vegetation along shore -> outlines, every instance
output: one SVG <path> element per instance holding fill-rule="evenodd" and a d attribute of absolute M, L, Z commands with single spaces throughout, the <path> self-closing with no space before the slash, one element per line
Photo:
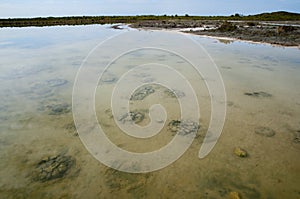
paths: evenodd
<path fill-rule="evenodd" d="M 70 25 L 106 24 L 114 24 L 118 23 L 131 24 L 131 27 L 135 28 L 152 29 L 172 29 L 194 34 L 218 37 L 226 37 L 236 39 L 247 40 L 257 42 L 261 42 L 286 46 L 300 46 L 300 13 L 281 12 L 265 13 L 254 15 L 244 16 L 239 14 L 235 14 L 230 16 L 191 16 L 187 15 L 181 16 L 174 15 L 170 16 L 166 15 L 158 16 L 151 15 L 133 16 L 89 16 L 67 17 L 25 18 L 0 19 L 0 27 L 10 27 L 47 26 Z"/>

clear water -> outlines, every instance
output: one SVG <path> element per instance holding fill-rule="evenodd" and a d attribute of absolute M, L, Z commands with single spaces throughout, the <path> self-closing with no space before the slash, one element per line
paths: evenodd
<path fill-rule="evenodd" d="M 193 36 L 208 52 L 218 67 L 224 80 L 227 97 L 227 112 L 225 125 L 221 137 L 212 152 L 204 159 L 198 159 L 198 151 L 209 124 L 210 114 L 210 98 L 204 82 L 182 63 L 170 55 L 161 55 L 159 59 L 168 63 L 177 63 L 176 67 L 184 73 L 195 89 L 201 110 L 200 130 L 192 145 L 182 157 L 164 169 L 144 174 L 132 174 L 120 172 L 107 167 L 95 159 L 86 149 L 80 140 L 75 130 L 71 108 L 73 84 L 78 70 L 83 60 L 91 50 L 99 43 L 123 30 L 114 30 L 106 26 L 93 26 L 26 28 L 6 28 L 0 30 L 0 130 L 0 198 L 216 198 L 227 198 L 230 192 L 238 192 L 242 198 L 300 198 L 300 161 L 299 157 L 300 143 L 300 88 L 300 51 L 296 48 L 273 47 L 269 45 L 235 42 L 231 43 L 212 39 Z M 130 69 L 133 60 L 129 58 L 125 60 L 120 60 L 114 64 L 125 66 L 122 70 L 109 71 L 111 76 L 99 85 L 96 94 L 96 111 L 98 120 L 108 134 L 109 138 L 118 146 L 130 151 L 145 152 L 161 148 L 173 138 L 166 126 L 158 136 L 142 141 L 124 136 L 116 126 L 113 119 L 108 98 L 111 94 L 113 77 L 123 72 L 124 68 Z M 46 157 L 53 156 L 58 154 L 72 156 L 76 163 L 60 178 L 40 182 L 34 178 L 39 162 Z M 178 100 L 165 95 L 164 88 L 154 85 L 156 92 L 140 102 L 131 103 L 133 109 L 142 109 L 147 111 L 153 102 L 159 102 L 167 108 L 169 121 L 180 117 Z M 272 128 L 276 135 L 269 137 L 260 135 L 254 132 L 259 127 Z M 245 158 L 238 157 L 232 152 L 236 146 L 246 150 L 249 155 Z M 244 94 L 262 91 L 272 96 L 250 96 Z M 145 118 L 139 125 L 147 125 L 149 118 L 145 113 Z M 134 55 L 143 58 L 143 53 Z M 139 34 L 149 34 L 146 30 Z"/>

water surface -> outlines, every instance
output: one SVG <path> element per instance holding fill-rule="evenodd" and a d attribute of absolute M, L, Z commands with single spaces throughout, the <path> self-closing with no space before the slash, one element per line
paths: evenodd
<path fill-rule="evenodd" d="M 77 71 L 87 54 L 98 44 L 111 36 L 127 30 L 114 30 L 106 26 L 91 25 L 93 26 L 26 28 L 5 28 L 0 30 L 0 93 L 1 97 L 0 108 L 0 197 L 5 198 L 188 198 L 223 198 L 235 190 L 243 198 L 300 198 L 300 162 L 299 158 L 300 142 L 300 89 L 300 68 L 299 49 L 278 47 L 262 44 L 251 44 L 243 42 L 227 42 L 195 36 L 191 36 L 205 48 L 219 68 L 224 81 L 227 97 L 227 113 L 225 125 L 221 137 L 212 152 L 204 159 L 198 159 L 198 152 L 209 124 L 210 114 L 210 98 L 203 78 L 197 76 L 192 68 L 172 54 L 142 51 L 117 60 L 99 84 L 96 94 L 96 111 L 99 123 L 103 126 L 109 138 L 118 146 L 130 151 L 141 152 L 156 150 L 170 141 L 174 135 L 169 131 L 167 126 L 155 137 L 145 140 L 137 140 L 124 135 L 114 123 L 109 98 L 119 75 L 130 69 L 141 60 L 154 59 L 175 67 L 189 79 L 196 92 L 201 110 L 200 129 L 192 145 L 182 157 L 171 165 L 161 170 L 144 174 L 129 174 L 110 169 L 99 162 L 90 155 L 79 138 L 74 125 L 72 113 L 72 90 Z M 149 121 L 148 110 L 151 105 L 158 102 L 165 106 L 168 114 L 167 122 L 180 119 L 179 103 L 167 89 L 158 85 L 152 85 L 155 92 L 144 99 L 131 102 L 132 110 L 140 110 L 146 116 L 138 125 L 147 125 Z M 63 175 L 54 179 L 44 180 L 39 179 L 39 165 L 49 157 L 58 156 L 71 157 L 69 168 Z M 234 147 L 241 147 L 250 154 L 245 158 L 238 157 L 233 153 Z M 276 134 L 272 136 L 256 133 L 257 129 L 270 129 Z M 145 71 L 145 82 L 150 81 Z M 140 31 L 140 34 L 149 34 L 149 31 Z M 107 58 L 99 56 L 99 60 Z"/>

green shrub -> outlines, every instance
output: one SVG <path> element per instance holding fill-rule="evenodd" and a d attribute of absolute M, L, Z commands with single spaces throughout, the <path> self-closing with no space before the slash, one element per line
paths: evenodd
<path fill-rule="evenodd" d="M 256 26 L 258 24 L 254 22 L 247 22 L 247 25 L 250 26 Z"/>

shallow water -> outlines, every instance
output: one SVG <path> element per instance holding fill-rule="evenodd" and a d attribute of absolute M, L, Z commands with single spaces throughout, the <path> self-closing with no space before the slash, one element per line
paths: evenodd
<path fill-rule="evenodd" d="M 79 138 L 74 125 L 72 113 L 72 91 L 77 71 L 88 53 L 98 44 L 111 36 L 127 30 L 114 30 L 106 26 L 93 26 L 26 28 L 6 28 L 0 30 L 0 92 L 1 98 L 0 111 L 0 194 L 1 198 L 188 198 L 225 198 L 233 191 L 238 192 L 241 198 L 300 198 L 300 168 L 299 152 L 300 148 L 300 88 L 300 66 L 299 49 L 291 48 L 273 47 L 269 45 L 219 41 L 214 39 L 190 36 L 205 48 L 219 69 L 223 79 L 227 97 L 227 115 L 222 135 L 211 153 L 203 159 L 198 159 L 198 153 L 209 124 L 211 107 L 209 94 L 204 81 L 213 81 L 196 75 L 194 70 L 176 56 L 164 52 L 140 51 L 115 61 L 109 71 L 105 73 L 96 90 L 96 102 L 95 107 L 97 118 L 110 139 L 118 146 L 126 150 L 140 153 L 156 150 L 170 142 L 174 135 L 167 126 L 170 121 L 180 119 L 179 101 L 165 88 L 156 84 L 151 85 L 155 91 L 143 99 L 130 102 L 132 112 L 137 110 L 143 113 L 145 118 L 137 124 L 144 126 L 150 122 L 148 114 L 151 105 L 159 102 L 165 107 L 168 115 L 165 125 L 160 134 L 145 140 L 137 139 L 124 135 L 114 122 L 109 98 L 114 85 L 123 73 L 140 63 L 138 60 L 154 59 L 174 67 L 188 78 L 196 93 L 201 111 L 200 129 L 190 148 L 184 153 L 182 157 L 167 167 L 157 171 L 144 174 L 130 174 L 114 170 L 102 164 L 89 153 Z M 41 165 L 51 156 L 52 160 L 57 157 L 73 157 L 67 165 L 67 171 L 54 179 L 41 180 L 39 173 Z M 235 147 L 240 147 L 248 152 L 247 158 L 237 157 L 233 152 Z M 143 80 L 152 83 L 145 70 Z M 109 58 L 99 56 L 100 62 Z M 149 31 L 140 31 L 139 34 L 149 34 Z M 115 51 L 108 47 L 106 51 Z"/>

